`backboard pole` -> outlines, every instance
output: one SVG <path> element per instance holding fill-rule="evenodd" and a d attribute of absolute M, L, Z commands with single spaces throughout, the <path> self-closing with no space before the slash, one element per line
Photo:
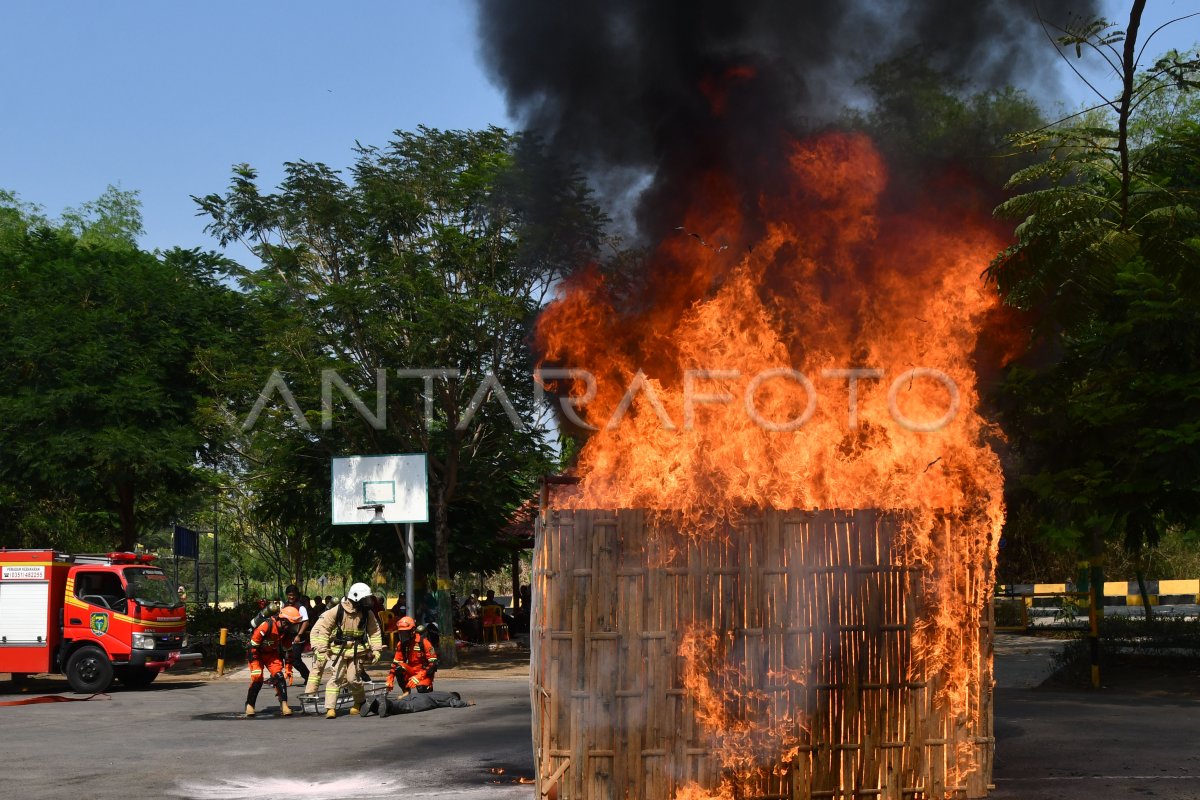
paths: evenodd
<path fill-rule="evenodd" d="M 408 615 L 412 616 L 416 607 L 415 600 L 415 571 L 414 564 L 415 546 L 414 527 L 413 523 L 407 523 L 405 551 L 406 560 L 405 573 L 406 602 Z"/>

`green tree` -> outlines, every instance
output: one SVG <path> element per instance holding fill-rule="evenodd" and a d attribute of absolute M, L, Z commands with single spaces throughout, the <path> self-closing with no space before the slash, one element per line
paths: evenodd
<path fill-rule="evenodd" d="M 136 190 L 126 191 L 110 185 L 100 197 L 75 207 L 65 209 L 60 216 L 60 225 L 73 234 L 84 244 L 99 242 L 121 242 L 136 247 L 138 237 L 144 233 L 141 204 Z"/>
<path fill-rule="evenodd" d="M 200 467 L 212 448 L 198 419 L 208 386 L 199 361 L 236 328 L 240 304 L 219 282 L 220 258 L 195 251 L 173 250 L 157 256 L 142 251 L 131 243 L 141 223 L 134 196 L 110 190 L 97 205 L 87 205 L 66 225 L 53 225 L 10 204 L 0 250 L 0 490 L 3 496 L 1 529 L 6 545 L 114 546 L 132 549 L 140 530 L 163 524 L 182 509 L 204 480 Z"/>
<path fill-rule="evenodd" d="M 479 566 L 467 553 L 486 547 L 511 512 L 535 493 L 536 478 L 557 464 L 545 431 L 528 424 L 537 418 L 526 334 L 554 282 L 589 258 L 596 247 L 602 219 L 580 176 L 547 158 L 537 143 L 496 128 L 479 131 L 400 131 L 386 147 L 359 147 L 350 182 L 323 164 L 291 162 L 276 193 L 262 193 L 252 167 L 237 167 L 229 191 L 196 199 L 221 243 L 242 242 L 263 262 L 241 278 L 261 309 L 267 338 L 257 387 L 278 368 L 305 414 L 298 420 L 286 404 L 274 402 L 257 419 L 247 451 L 257 464 L 248 467 L 261 510 L 276 520 L 307 527 L 318 541 L 334 543 L 328 522 L 329 458 L 336 455 L 420 451 L 429 455 L 434 568 L 444 630 L 452 630 L 448 600 L 453 558 L 462 566 Z M 385 419 L 372 424 L 342 401 L 326 419 L 321 414 L 321 374 L 331 369 L 355 391 L 373 416 L 380 409 L 379 369 L 386 372 Z M 360 568 L 395 566 L 400 549 L 392 531 L 368 525 L 357 532 Z M 403 368 L 450 370 L 427 379 L 395 373 Z M 428 391 L 429 417 L 421 397 Z"/>
<path fill-rule="evenodd" d="M 22 238 L 30 227 L 48 225 L 49 223 L 40 206 L 20 200 L 19 196 L 10 190 L 0 189 L 0 247 Z"/>
<path fill-rule="evenodd" d="M 1045 122 L 1036 103 L 1022 90 L 1010 87 L 977 91 L 952 74 L 933 66 L 927 54 L 915 49 L 876 65 L 858 83 L 868 94 L 868 109 L 847 111 L 845 123 L 870 134 L 886 156 L 893 171 L 894 191 L 906 195 L 949 172 L 965 172 L 974 178 L 959 189 L 970 190 L 980 186 L 998 192 L 1014 169 L 1010 139 L 1011 131 L 1037 128 Z M 943 195 L 947 187 L 943 180 L 936 190 Z"/>
<path fill-rule="evenodd" d="M 1120 537 L 1132 553 L 1154 543 L 1171 526 L 1194 526 L 1200 517 L 1200 461 L 1195 454 L 1200 428 L 1194 401 L 1200 394 L 1200 339 L 1196 339 L 1200 291 L 1194 268 L 1200 256 L 1200 120 L 1179 110 L 1193 109 L 1200 63 L 1193 54 L 1168 53 L 1149 70 L 1139 71 L 1137 39 L 1144 2 L 1134 2 L 1126 32 L 1100 19 L 1064 31 L 1058 42 L 1081 53 L 1086 46 L 1107 59 L 1121 77 L 1121 90 L 1098 122 L 1045 127 L 1018 136 L 1018 144 L 1043 158 L 1014 175 L 1009 185 L 1026 190 L 997 208 L 997 214 L 1018 221 L 1016 242 L 988 270 L 1009 303 L 1034 313 L 1039 336 L 1033 357 L 1010 372 L 1003 394 L 1005 427 L 1020 458 L 1024 502 L 1036 508 L 1049 534 L 1093 554 L 1094 578 L 1098 583 L 1106 538 Z"/>

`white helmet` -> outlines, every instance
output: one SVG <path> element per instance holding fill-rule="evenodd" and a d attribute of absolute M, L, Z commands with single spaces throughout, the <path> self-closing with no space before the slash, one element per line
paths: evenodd
<path fill-rule="evenodd" d="M 352 602 L 357 603 L 370 596 L 371 592 L 370 588 L 366 583 L 359 582 L 352 585 L 347 593 L 346 598 Z"/>

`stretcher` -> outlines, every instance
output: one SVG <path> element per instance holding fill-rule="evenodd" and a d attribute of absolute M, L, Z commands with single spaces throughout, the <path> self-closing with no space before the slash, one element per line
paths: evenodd
<path fill-rule="evenodd" d="M 326 710 L 324 689 L 322 688 L 315 692 L 300 694 L 299 699 L 302 712 L 308 714 L 324 714 Z M 363 687 L 365 698 L 364 704 L 368 705 L 374 700 L 383 698 L 386 693 L 386 681 L 363 681 Z M 349 687 L 342 686 L 335 701 L 335 709 L 340 712 L 353 706 L 353 697 Z"/>

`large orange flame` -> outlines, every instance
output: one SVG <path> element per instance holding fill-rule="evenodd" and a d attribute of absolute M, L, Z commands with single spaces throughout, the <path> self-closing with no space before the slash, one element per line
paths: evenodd
<path fill-rule="evenodd" d="M 979 277 L 1003 238 L 987 219 L 930 205 L 904 209 L 884 208 L 887 168 L 871 142 L 862 134 L 829 133 L 795 143 L 772 191 L 753 195 L 718 173 L 694 176 L 689 210 L 675 234 L 651 251 L 635 292 L 599 270 L 587 271 L 569 283 L 540 319 L 537 332 L 545 363 L 590 371 L 595 377 L 595 398 L 579 406 L 579 417 L 595 429 L 578 457 L 579 490 L 571 503 L 579 507 L 642 508 L 679 513 L 698 535 L 740 508 L 879 508 L 905 512 L 905 551 L 935 583 L 944 575 L 969 576 L 970 585 L 944 586 L 928 593 L 934 603 L 913 636 L 924 669 L 945 675 L 944 700 L 956 715 L 966 715 L 979 673 L 979 613 L 991 586 L 991 569 L 1003 517 L 1001 469 L 987 439 L 999 435 L 980 415 L 974 352 L 997 299 Z M 739 721 L 718 718 L 720 704 L 704 704 L 703 681 L 690 680 L 689 691 L 717 737 L 744 737 Z M 582 380 L 556 387 L 579 401 L 588 391 Z M 952 542 L 938 519 L 955 518 Z M 683 658 L 703 673 L 694 651 Z M 690 786 L 678 796 L 708 796 Z M 790 742 L 778 740 L 781 760 Z M 972 768 L 963 754 L 959 769 Z"/>
<path fill-rule="evenodd" d="M 996 456 L 981 441 L 991 430 L 978 413 L 973 355 L 980 327 L 997 301 L 978 276 L 1002 242 L 987 224 L 918 209 L 881 218 L 877 204 L 885 184 L 885 166 L 870 142 L 862 135 L 830 134 L 795 145 L 789 166 L 795 191 L 761 200 L 762 235 L 754 240 L 740 210 L 746 200 L 718 176 L 707 176 L 679 235 L 661 244 L 650 258 L 649 306 L 630 307 L 640 299 L 619 296 L 595 270 L 575 281 L 541 318 L 537 331 L 545 359 L 594 372 L 598 393 L 580 415 L 599 429 L 580 454 L 581 504 L 602 507 L 721 510 L 737 506 L 960 509 L 990 495 L 998 522 L 1000 477 Z M 946 381 L 920 372 L 934 369 L 950 377 L 959 398 L 956 417 L 932 434 L 904 428 L 897 417 L 919 426 L 942 419 L 952 407 Z M 795 431 L 770 430 L 801 418 L 811 399 L 798 378 L 764 373 L 793 368 L 812 382 L 813 416 Z M 633 406 L 614 426 L 613 416 L 640 370 L 650 391 L 635 391 Z M 852 421 L 847 370 L 883 370 L 881 377 L 858 377 L 856 412 Z M 686 402 L 686 371 L 737 372 L 737 378 L 708 378 L 693 372 L 691 403 Z M 701 395 L 729 395 L 728 403 L 704 402 Z M 747 388 L 753 389 L 753 414 L 746 407 Z M 648 400 L 652 394 L 663 406 L 661 415 Z"/>

